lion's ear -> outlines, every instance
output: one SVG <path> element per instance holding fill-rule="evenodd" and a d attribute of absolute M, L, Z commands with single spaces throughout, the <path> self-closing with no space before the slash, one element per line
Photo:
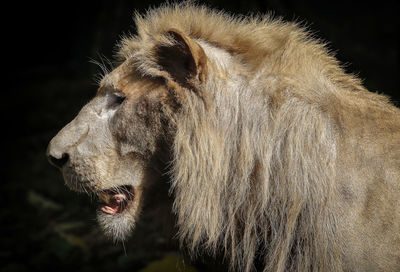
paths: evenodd
<path fill-rule="evenodd" d="M 173 29 L 166 33 L 169 37 L 172 43 L 170 44 L 164 44 L 156 48 L 156 56 L 158 64 L 170 75 L 172 79 L 182 86 L 186 87 L 191 85 L 195 81 L 204 82 L 206 78 L 207 58 L 205 52 L 199 44 L 183 33 L 177 30 Z"/>

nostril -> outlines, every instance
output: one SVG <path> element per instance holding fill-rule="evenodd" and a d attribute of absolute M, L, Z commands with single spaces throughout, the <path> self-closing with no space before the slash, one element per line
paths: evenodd
<path fill-rule="evenodd" d="M 49 154 L 49 159 L 50 163 L 59 168 L 61 168 L 66 164 L 69 159 L 69 155 L 67 153 L 63 153 L 61 157 L 62 158 L 57 158 L 50 155 Z"/>

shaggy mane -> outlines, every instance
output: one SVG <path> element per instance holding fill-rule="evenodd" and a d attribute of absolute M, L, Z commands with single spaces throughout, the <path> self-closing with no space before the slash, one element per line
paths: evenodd
<path fill-rule="evenodd" d="M 121 60 L 132 59 L 136 68 L 146 75 L 159 75 L 161 69 L 157 63 L 154 54 L 155 45 L 170 43 L 165 33 L 171 29 L 176 29 L 202 44 L 223 50 L 244 72 L 246 80 L 234 79 L 240 88 L 232 88 L 212 74 L 205 88 L 214 106 L 209 107 L 193 92 L 188 92 L 180 113 L 175 120 L 177 130 L 174 138 L 171 189 L 175 196 L 174 209 L 177 214 L 180 240 L 194 250 L 199 247 L 215 252 L 222 249 L 230 258 L 232 266 L 247 271 L 254 269 L 254 260 L 263 263 L 264 271 L 341 271 L 342 246 L 334 212 L 336 199 L 335 172 L 337 152 L 337 139 L 340 132 L 341 117 L 337 105 L 348 105 L 345 97 L 357 95 L 359 101 L 370 100 L 370 110 L 386 103 L 386 98 L 365 91 L 358 79 L 345 73 L 321 43 L 311 38 L 309 34 L 295 24 L 274 20 L 270 16 L 246 18 L 235 17 L 203 7 L 185 3 L 151 10 L 144 16 L 136 14 L 137 35 L 122 40 L 118 54 Z"/>
<path fill-rule="evenodd" d="M 294 63 L 289 60 L 285 62 L 285 54 L 296 54 L 296 57 L 303 58 L 306 63 L 312 59 L 314 65 L 318 66 L 329 78 L 342 86 L 352 85 L 352 89 L 363 89 L 358 78 L 345 74 L 335 58 L 331 56 L 323 44 L 312 38 L 310 34 L 296 23 L 285 22 L 280 19 L 275 19 L 269 15 L 246 17 L 234 17 L 222 11 L 212 10 L 205 6 L 197 6 L 189 2 L 184 2 L 180 4 L 162 6 L 156 9 L 151 9 L 144 15 L 135 13 L 135 23 L 137 30 L 137 35 L 126 37 L 121 40 L 117 54 L 118 60 L 125 60 L 134 57 L 145 74 L 151 74 L 150 67 L 155 66 L 150 64 L 148 59 L 155 44 L 168 42 L 164 35 L 169 29 L 177 29 L 193 38 L 206 41 L 233 54 L 244 62 L 253 73 L 268 66 L 274 66 L 278 64 L 277 70 L 284 68 L 287 73 L 296 72 L 304 63 Z M 298 44 L 302 44 L 302 50 L 298 50 Z M 304 57 L 300 56 L 303 52 Z M 294 48 L 295 52 L 291 52 Z"/>

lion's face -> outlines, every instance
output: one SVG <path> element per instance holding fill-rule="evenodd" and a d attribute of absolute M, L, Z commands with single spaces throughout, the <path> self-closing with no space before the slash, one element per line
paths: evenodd
<path fill-rule="evenodd" d="M 198 87 L 205 81 L 207 73 L 207 58 L 203 50 L 197 43 L 178 31 L 171 30 L 165 33 L 166 38 L 152 49 L 153 59 L 152 73 L 144 73 L 137 65 L 137 59 L 128 56 L 124 62 L 104 78 L 94 99 L 83 108 L 76 118 L 61 130 L 51 141 L 47 151 L 50 162 L 61 170 L 67 185 L 74 190 L 92 193 L 98 197 L 101 203 L 98 213 L 98 219 L 106 234 L 118 240 L 124 239 L 133 227 L 141 208 L 143 193 L 153 180 L 159 180 L 163 172 L 170 163 L 178 116 L 188 91 L 199 94 Z"/>
<path fill-rule="evenodd" d="M 49 160 L 60 169 L 68 186 L 74 190 L 91 193 L 99 197 L 101 203 L 98 212 L 98 219 L 107 234 L 117 239 L 124 239 L 134 225 L 136 219 L 140 209 L 143 189 L 150 183 L 157 171 L 158 161 L 154 159 L 156 153 L 160 150 L 165 134 L 163 123 L 162 103 L 160 97 L 164 92 L 162 85 L 139 77 L 129 68 L 129 64 L 124 63 L 108 75 L 103 80 L 97 94 L 80 112 L 75 119 L 63 128 L 51 141 L 48 148 Z"/>

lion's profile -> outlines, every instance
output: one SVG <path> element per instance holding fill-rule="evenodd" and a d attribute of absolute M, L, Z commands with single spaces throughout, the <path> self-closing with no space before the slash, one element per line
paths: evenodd
<path fill-rule="evenodd" d="M 241 271 L 252 271 L 255 258 L 262 261 L 265 271 L 400 271 L 400 110 L 390 104 L 387 98 L 367 91 L 356 77 L 346 74 L 324 46 L 296 25 L 265 17 L 240 19 L 202 7 L 184 4 L 150 10 L 146 16 L 136 15 L 137 35 L 123 39 L 120 45 L 118 67 L 104 78 L 95 97 L 51 142 L 48 149 L 50 160 L 61 169 L 68 185 L 75 189 L 97 193 L 104 202 L 97 216 L 106 233 L 118 239 L 124 239 L 133 227 L 140 209 L 143 195 L 149 185 L 165 174 L 169 177 L 180 240 L 191 249 L 199 247 L 213 251 L 222 250 L 230 257 L 232 267 Z"/>

